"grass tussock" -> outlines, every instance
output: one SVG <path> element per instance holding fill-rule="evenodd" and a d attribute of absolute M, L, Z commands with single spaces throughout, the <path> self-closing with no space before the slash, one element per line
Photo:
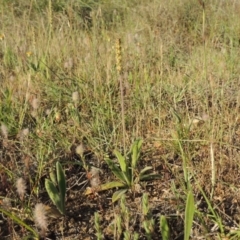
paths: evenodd
<path fill-rule="evenodd" d="M 239 224 L 239 195 L 238 191 L 240 135 L 239 104 L 240 71 L 239 62 L 240 47 L 239 2 L 233 0 L 189 1 L 185 0 L 141 1 L 74 1 L 20 1 L 1 0 L 0 9 L 1 18 L 0 27 L 0 134 L 0 213 L 0 236 L 4 239 L 22 239 L 26 237 L 77 239 L 81 236 L 105 239 L 238 239 L 240 235 Z M 44 186 L 45 179 L 51 179 L 51 185 L 64 200 L 64 216 L 56 212 Z M 55 162 L 61 162 L 65 184 L 63 189 L 58 189 L 55 173 Z M 136 139 L 143 139 L 142 153 L 134 151 L 129 159 L 127 151 Z M 140 182 L 141 170 L 150 170 L 160 178 Z M 137 168 L 127 167 L 135 153 L 138 157 Z M 122 190 L 123 182 L 132 180 L 128 188 Z M 116 184 L 114 174 L 118 174 L 121 183 Z M 118 201 L 111 203 L 112 193 Z M 114 156 L 117 151 L 119 159 Z M 106 164 L 106 158 L 111 165 Z"/>

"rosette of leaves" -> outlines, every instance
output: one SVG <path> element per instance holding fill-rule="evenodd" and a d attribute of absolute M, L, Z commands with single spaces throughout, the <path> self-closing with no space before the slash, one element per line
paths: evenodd
<path fill-rule="evenodd" d="M 101 191 L 114 188 L 121 188 L 115 192 L 112 197 L 112 202 L 114 202 L 121 198 L 121 196 L 129 190 L 134 190 L 136 185 L 141 181 L 153 180 L 154 179 L 159 178 L 160 174 L 150 173 L 149 172 L 153 168 L 150 166 L 145 166 L 142 170 L 138 171 L 138 164 L 140 160 L 141 149 L 143 141 L 141 139 L 137 139 L 132 145 L 129 152 L 126 156 L 122 155 L 119 151 L 115 150 L 114 153 L 117 159 L 117 163 L 111 159 L 107 158 L 105 160 L 110 169 L 117 179 L 117 180 L 100 185 L 98 190 Z M 84 193 L 87 195 L 93 192 L 90 188 Z"/>

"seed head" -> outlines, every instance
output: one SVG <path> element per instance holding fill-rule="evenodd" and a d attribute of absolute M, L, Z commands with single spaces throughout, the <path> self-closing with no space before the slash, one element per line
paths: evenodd
<path fill-rule="evenodd" d="M 68 70 L 71 70 L 73 67 L 73 58 L 71 58 L 67 59 L 64 63 L 64 68 Z"/>
<path fill-rule="evenodd" d="M 91 187 L 97 187 L 101 184 L 99 174 L 100 170 L 98 168 L 92 167 L 91 168 L 90 173 L 91 177 L 90 182 Z"/>
<path fill-rule="evenodd" d="M 209 119 L 209 115 L 205 113 L 202 115 L 202 120 L 204 121 L 208 121 Z"/>
<path fill-rule="evenodd" d="M 91 178 L 90 180 L 90 184 L 92 188 L 96 188 L 100 186 L 101 182 L 100 183 L 100 179 L 98 175 L 96 176 Z"/>
<path fill-rule="evenodd" d="M 82 143 L 77 146 L 75 151 L 78 155 L 83 156 L 85 149 L 84 145 Z"/>
<path fill-rule="evenodd" d="M 12 207 L 11 200 L 9 198 L 5 198 L 2 200 L 2 204 L 1 205 L 3 209 L 8 210 Z"/>
<path fill-rule="evenodd" d="M 1 132 L 2 136 L 6 139 L 8 138 L 8 129 L 6 125 L 2 123 L 1 126 Z"/>
<path fill-rule="evenodd" d="M 47 214 L 46 210 L 46 206 L 44 204 L 40 203 L 36 204 L 34 211 L 34 220 L 35 224 L 39 227 L 41 231 L 41 235 L 44 236 L 45 236 L 45 234 L 47 230 L 47 225 L 48 227 L 46 212 Z"/>
<path fill-rule="evenodd" d="M 17 192 L 21 200 L 23 200 L 24 196 L 26 192 L 26 183 L 24 179 L 22 178 L 18 178 L 16 184 L 16 186 Z"/>
<path fill-rule="evenodd" d="M 75 104 L 77 104 L 79 101 L 79 93 L 76 91 L 72 93 L 72 99 Z"/>
<path fill-rule="evenodd" d="M 121 50 L 122 52 L 121 45 L 121 39 L 118 38 L 116 41 L 115 47 L 116 59 L 116 67 L 118 74 L 121 74 L 122 70 L 122 55 Z"/>
<path fill-rule="evenodd" d="M 51 113 L 51 109 L 47 109 L 45 112 L 45 113 L 48 117 Z"/>
<path fill-rule="evenodd" d="M 23 129 L 20 133 L 19 137 L 22 142 L 26 137 L 27 139 L 27 137 L 29 134 L 29 130 L 30 129 L 27 128 Z"/>
<path fill-rule="evenodd" d="M 92 166 L 90 172 L 93 177 L 98 176 L 99 176 L 100 169 Z"/>
<path fill-rule="evenodd" d="M 38 114 L 37 110 L 33 110 L 32 112 L 31 110 L 31 115 L 33 118 L 37 118 Z"/>
<path fill-rule="evenodd" d="M 31 103 L 33 109 L 36 110 L 39 108 L 40 104 L 40 100 L 38 98 L 34 98 Z"/>

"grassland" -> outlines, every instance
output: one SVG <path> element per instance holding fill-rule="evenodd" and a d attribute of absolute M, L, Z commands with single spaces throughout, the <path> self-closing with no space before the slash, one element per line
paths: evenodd
<path fill-rule="evenodd" d="M 240 2 L 231 0 L 190 1 L 186 0 L 138 1 L 134 0 L 64 1 L 27 1 L 0 0 L 0 123 L 1 127 L 0 150 L 0 239 L 7 239 L 124 239 L 240 239 L 239 215 L 240 211 L 239 173 L 240 127 L 239 111 L 240 97 L 240 64 L 240 26 L 239 22 Z M 138 165 L 134 169 L 134 182 L 120 200 L 112 204 L 112 197 L 117 188 L 102 191 L 101 185 L 117 180 L 105 159 L 109 159 L 116 164 L 116 148 L 124 157 L 136 139 L 143 139 Z M 64 170 L 66 181 L 66 212 L 64 216 L 60 215 L 48 195 L 44 183 L 54 173 L 57 160 Z M 141 182 L 138 177 L 140 171 L 150 165 L 152 173 L 160 174 L 160 178 Z M 166 230 L 166 236 L 162 228 L 165 219 Z M 191 223 L 191 210 L 194 216 Z M 191 229 L 189 238 L 186 232 Z"/>

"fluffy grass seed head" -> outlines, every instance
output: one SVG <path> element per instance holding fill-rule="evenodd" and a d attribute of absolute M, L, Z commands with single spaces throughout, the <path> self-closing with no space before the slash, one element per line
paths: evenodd
<path fill-rule="evenodd" d="M 17 192 L 21 200 L 25 199 L 24 198 L 24 196 L 26 192 L 26 183 L 24 179 L 22 178 L 18 178 L 16 182 L 16 186 Z"/>
<path fill-rule="evenodd" d="M 8 129 L 6 125 L 2 123 L 1 126 L 1 132 L 2 136 L 6 139 L 8 138 Z"/>
<path fill-rule="evenodd" d="M 52 113 L 51 109 L 46 109 L 45 113 L 47 117 L 48 116 L 51 114 L 51 111 Z"/>
<path fill-rule="evenodd" d="M 46 207 L 45 205 L 41 203 L 37 203 L 36 205 L 33 213 L 34 221 L 37 227 L 39 227 L 41 231 L 41 236 L 45 236 L 47 229 L 48 224 L 47 220 L 47 216 Z"/>
<path fill-rule="evenodd" d="M 38 114 L 39 113 L 35 110 L 33 110 L 32 112 L 31 110 L 31 115 L 33 118 L 37 118 Z"/>
<path fill-rule="evenodd" d="M 72 93 L 72 99 L 75 104 L 77 104 L 79 101 L 79 93 L 76 91 Z"/>
<path fill-rule="evenodd" d="M 71 58 L 67 59 L 64 63 L 64 68 L 67 70 L 71 70 L 73 67 L 73 58 Z"/>
<path fill-rule="evenodd" d="M 121 74 L 122 70 L 122 60 L 121 45 L 121 39 L 117 38 L 119 39 L 116 39 L 115 47 L 116 59 L 116 68 L 119 75 Z"/>
<path fill-rule="evenodd" d="M 5 198 L 1 201 L 3 202 L 0 204 L 3 209 L 8 210 L 12 207 L 11 200 L 9 198 Z"/>
<path fill-rule="evenodd" d="M 32 108 L 35 110 L 37 110 L 39 108 L 40 104 L 40 100 L 38 98 L 34 98 L 31 103 Z"/>
<path fill-rule="evenodd" d="M 28 137 L 29 133 L 29 129 L 27 128 L 23 129 L 22 129 L 19 134 L 19 139 L 22 141 Z"/>
<path fill-rule="evenodd" d="M 95 188 L 99 187 L 101 183 L 100 180 L 99 174 L 100 170 L 98 168 L 92 167 L 91 168 L 90 172 L 89 172 L 91 176 L 90 181 L 90 183 L 91 187 Z"/>
<path fill-rule="evenodd" d="M 81 144 L 79 144 L 76 148 L 75 152 L 80 156 L 82 157 L 84 153 L 85 149 L 84 145 L 83 144 L 82 142 Z"/>

